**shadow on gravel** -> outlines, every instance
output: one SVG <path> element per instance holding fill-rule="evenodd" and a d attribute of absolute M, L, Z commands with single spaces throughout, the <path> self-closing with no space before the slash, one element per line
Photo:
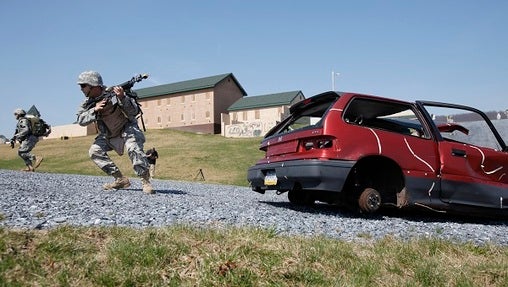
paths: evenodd
<path fill-rule="evenodd" d="M 384 220 L 388 217 L 404 219 L 404 220 L 418 222 L 433 222 L 438 223 L 442 222 L 455 223 L 463 223 L 478 224 L 496 226 L 503 226 L 508 225 L 508 219 L 500 219 L 484 217 L 478 217 L 445 213 L 441 213 L 424 210 L 420 210 L 416 209 L 412 210 L 400 210 L 396 208 L 387 208 L 381 209 L 377 214 L 363 214 L 341 206 L 317 203 L 311 206 L 303 206 L 295 205 L 289 202 L 281 202 L 259 201 L 260 203 L 270 205 L 275 207 L 288 209 L 304 213 L 320 214 L 338 217 L 336 216 L 347 218 L 358 218 L 372 220 Z"/>
<path fill-rule="evenodd" d="M 348 218 L 365 217 L 361 215 L 344 208 L 340 208 L 336 205 L 332 205 L 317 203 L 311 206 L 295 205 L 289 202 L 277 202 L 263 201 L 259 201 L 260 203 L 270 205 L 275 207 L 288 209 L 300 212 L 325 215 L 345 217 Z M 374 219 L 378 217 L 382 220 L 382 217 L 376 215 L 372 215 L 368 217 Z"/>
<path fill-rule="evenodd" d="M 423 210 L 401 210 L 393 209 L 391 210 L 386 210 L 382 213 L 387 216 L 394 217 L 398 217 L 410 221 L 419 221 L 440 223 L 441 222 L 448 222 L 466 224 L 478 224 L 496 226 L 504 226 L 508 225 L 508 219 L 487 217 L 482 217 L 470 215 L 465 215 L 449 213 L 441 213 Z"/>
<path fill-rule="evenodd" d="M 180 190 L 168 190 L 154 189 L 155 193 L 166 194 L 183 195 L 189 194 L 187 192 Z M 133 189 L 131 190 L 141 191 L 142 193 L 142 189 Z"/>

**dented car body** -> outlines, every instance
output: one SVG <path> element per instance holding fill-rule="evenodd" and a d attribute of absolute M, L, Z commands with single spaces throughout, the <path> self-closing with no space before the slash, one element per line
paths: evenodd
<path fill-rule="evenodd" d="M 288 192 L 289 202 L 296 204 L 311 204 L 316 201 L 353 207 L 365 213 L 373 213 L 386 206 L 402 208 L 420 207 L 441 212 L 451 212 L 508 215 L 508 149 L 503 139 L 485 113 L 474 108 L 460 105 L 426 101 L 407 102 L 379 97 L 352 93 L 326 92 L 297 103 L 290 108 L 290 115 L 267 133 L 261 143 L 260 148 L 266 155 L 248 170 L 247 178 L 254 191 L 263 193 L 267 190 L 274 190 L 279 193 Z"/>

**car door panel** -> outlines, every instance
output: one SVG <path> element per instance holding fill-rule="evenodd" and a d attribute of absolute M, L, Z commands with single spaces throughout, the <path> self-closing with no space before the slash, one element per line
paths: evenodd
<path fill-rule="evenodd" d="M 441 195 L 442 200 L 451 203 L 456 203 L 472 205 L 495 207 L 499 206 L 500 199 L 506 191 L 508 163 L 504 153 L 489 148 L 477 147 L 469 144 L 447 141 L 443 141 L 439 143 L 439 150 L 441 165 L 442 190 Z"/>

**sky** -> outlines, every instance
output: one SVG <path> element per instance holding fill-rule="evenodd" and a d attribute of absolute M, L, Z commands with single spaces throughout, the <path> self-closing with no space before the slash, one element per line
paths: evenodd
<path fill-rule="evenodd" d="M 508 109 L 508 6 L 507 0 L 357 0 L 353 1 L 237 0 L 162 0 L 124 1 L 90 0 L 14 1 L 0 0 L 0 134 L 11 138 L 17 124 L 12 112 L 17 108 L 29 109 L 34 104 L 47 122 L 54 126 L 74 123 L 79 106 L 85 99 L 76 83 L 78 74 L 86 70 L 99 71 L 108 86 L 121 83 L 140 73 L 149 73 L 149 78 L 135 85 L 136 89 L 228 73 L 232 73 L 250 96 L 300 90 L 307 97 L 331 90 L 363 93 L 409 101 L 428 100 L 456 103 L 475 107 L 485 111 L 503 111 Z"/>

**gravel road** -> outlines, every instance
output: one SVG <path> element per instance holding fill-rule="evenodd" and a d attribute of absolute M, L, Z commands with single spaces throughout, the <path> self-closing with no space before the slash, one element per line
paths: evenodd
<path fill-rule="evenodd" d="M 31 229 L 47 229 L 61 225 L 84 226 L 107 226 L 160 227 L 175 224 L 185 224 L 218 228 L 228 226 L 251 226 L 271 229 L 282 235 L 302 235 L 307 236 L 322 235 L 347 241 L 363 241 L 376 240 L 389 235 L 403 240 L 426 237 L 439 238 L 460 242 L 470 242 L 480 245 L 489 243 L 499 245 L 508 245 L 508 220 L 468 219 L 446 216 L 403 214 L 392 212 L 369 218 L 364 217 L 333 206 L 317 204 L 313 207 L 295 207 L 288 203 L 286 194 L 277 196 L 274 192 L 268 192 L 264 195 L 256 193 L 246 187 L 164 180 L 154 180 L 153 184 L 156 194 L 152 195 L 143 194 L 140 181 L 135 178 L 130 179 L 132 184 L 128 190 L 110 191 L 101 191 L 102 184 L 112 179 L 108 177 L 43 173 L 29 173 L 0 169 L 0 227 Z"/>

